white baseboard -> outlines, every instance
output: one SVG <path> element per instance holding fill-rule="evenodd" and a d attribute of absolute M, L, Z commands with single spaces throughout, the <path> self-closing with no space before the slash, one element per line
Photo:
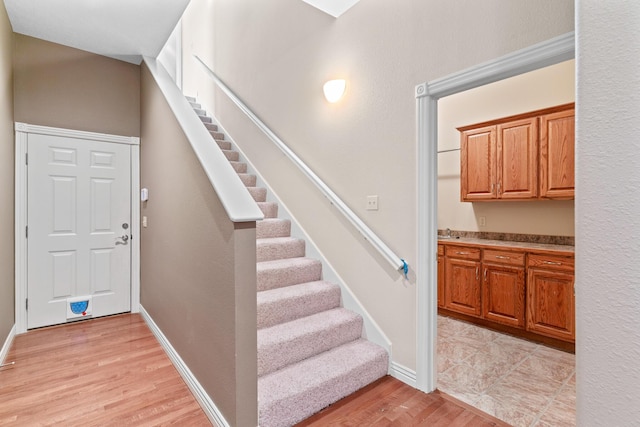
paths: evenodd
<path fill-rule="evenodd" d="M 391 368 L 389 374 L 393 377 L 403 382 L 412 387 L 417 388 L 417 379 L 416 372 L 406 367 L 395 362 L 391 362 Z"/>
<path fill-rule="evenodd" d="M 9 333 L 0 351 L 0 365 L 3 364 L 8 353 L 14 338 L 16 334 L 16 328 L 15 324 L 14 324 Z"/>
<path fill-rule="evenodd" d="M 141 304 L 140 306 L 140 313 L 147 324 L 164 349 L 181 376 L 184 380 L 196 399 L 211 422 L 218 427 L 230 427 L 229 424 L 211 399 L 165 336 Z"/>

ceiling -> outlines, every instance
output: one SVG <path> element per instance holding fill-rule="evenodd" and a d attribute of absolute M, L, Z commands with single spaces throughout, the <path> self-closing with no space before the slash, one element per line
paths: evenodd
<path fill-rule="evenodd" d="M 315 7 L 332 16 L 337 18 L 357 3 L 360 0 L 303 0 L 304 2 L 309 4 Z"/>
<path fill-rule="evenodd" d="M 14 32 L 129 62 L 139 64 L 144 56 L 157 57 L 182 15 L 190 0 L 7 0 L 3 0 Z"/>

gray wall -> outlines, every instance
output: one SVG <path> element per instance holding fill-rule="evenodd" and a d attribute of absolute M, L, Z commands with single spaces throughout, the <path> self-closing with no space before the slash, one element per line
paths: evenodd
<path fill-rule="evenodd" d="M 640 365 L 638 361 L 640 353 L 640 264 L 637 258 L 640 239 L 640 33 L 640 2 L 627 1 L 580 0 L 577 4 L 577 83 L 576 250 L 576 284 L 577 426 L 631 426 L 640 423 Z"/>
<path fill-rule="evenodd" d="M 14 324 L 14 155 L 13 110 L 12 52 L 13 54 L 12 31 L 3 2 L 0 6 L 0 237 L 0 290 L 0 349 Z"/>
<path fill-rule="evenodd" d="M 143 63 L 141 78 L 141 186 L 149 189 L 149 201 L 142 204 L 141 215 L 148 218 L 148 228 L 141 228 L 141 304 L 155 321 L 231 424 L 241 426 L 257 425 L 256 271 L 255 240 L 255 223 L 235 224 L 230 221 L 183 133 L 147 67 Z"/>
<path fill-rule="evenodd" d="M 140 136 L 140 67 L 132 64 L 19 34 L 14 34 L 15 47 L 14 64 L 14 102 L 15 120 L 19 122 L 128 136 Z"/>

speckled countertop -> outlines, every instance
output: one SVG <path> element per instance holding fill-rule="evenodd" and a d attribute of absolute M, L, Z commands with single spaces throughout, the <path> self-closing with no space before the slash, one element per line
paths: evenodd
<path fill-rule="evenodd" d="M 468 237 L 459 237 L 443 238 L 438 235 L 438 243 L 462 245 L 474 245 L 493 246 L 504 249 L 508 248 L 519 249 L 534 251 L 538 250 L 543 251 L 564 252 L 568 254 L 574 254 L 574 246 L 568 245 L 551 244 L 545 243 L 525 242 L 500 240 L 496 240 Z"/>

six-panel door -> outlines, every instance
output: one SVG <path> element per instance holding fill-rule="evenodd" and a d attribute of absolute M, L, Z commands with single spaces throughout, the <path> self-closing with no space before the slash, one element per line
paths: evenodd
<path fill-rule="evenodd" d="M 76 297 L 90 301 L 91 315 L 95 317 L 130 311 L 131 281 L 130 275 L 131 247 L 129 243 L 131 219 L 131 189 L 130 145 L 48 135 L 28 134 L 28 185 L 27 189 L 28 209 L 28 277 L 27 292 L 28 296 L 27 327 L 32 328 L 62 323 L 69 320 L 69 300 Z"/>

